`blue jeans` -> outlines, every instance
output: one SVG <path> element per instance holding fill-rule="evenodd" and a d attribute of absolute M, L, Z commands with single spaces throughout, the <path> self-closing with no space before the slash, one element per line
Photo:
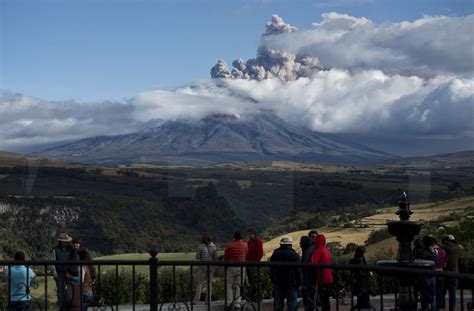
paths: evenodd
<path fill-rule="evenodd" d="M 445 307 L 446 302 L 445 301 L 445 282 L 444 278 L 437 278 L 436 281 L 436 303 L 437 309 L 444 309 Z"/>
<path fill-rule="evenodd" d="M 31 301 L 29 300 L 25 301 L 11 301 L 9 310 L 16 311 L 30 311 L 32 310 Z"/>
<path fill-rule="evenodd" d="M 83 311 L 87 311 L 88 307 L 88 306 L 92 300 L 92 294 L 93 293 L 89 294 L 85 293 L 87 294 L 83 294 L 83 302 L 82 309 Z"/>
<path fill-rule="evenodd" d="M 285 298 L 287 302 L 287 309 L 288 311 L 292 310 L 293 311 L 295 307 L 294 303 L 295 295 L 294 297 L 295 292 L 295 288 L 284 286 L 286 287 L 280 286 L 277 284 L 273 284 L 274 292 L 274 310 L 277 311 L 282 311 L 284 310 L 285 302 Z"/>
<path fill-rule="evenodd" d="M 434 277 L 423 277 L 421 280 L 421 285 L 423 285 L 419 288 L 421 297 L 421 302 L 422 310 L 437 310 L 436 305 L 436 278 Z"/>
<path fill-rule="evenodd" d="M 458 286 L 458 279 L 449 278 L 445 280 L 445 288 L 444 293 L 445 295 L 447 290 L 449 294 L 449 311 L 454 311 L 456 308 L 456 293 Z"/>

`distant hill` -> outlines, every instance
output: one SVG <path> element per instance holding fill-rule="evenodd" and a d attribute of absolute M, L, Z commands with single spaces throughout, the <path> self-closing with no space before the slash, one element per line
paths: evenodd
<path fill-rule="evenodd" d="M 204 165 L 221 162 L 240 161 L 283 160 L 340 163 L 373 163 L 393 158 L 394 156 L 351 142 L 335 138 L 329 138 L 322 134 L 311 131 L 303 127 L 288 123 L 267 110 L 257 114 L 239 116 L 229 115 L 213 115 L 198 121 L 169 121 L 150 126 L 135 133 L 125 135 L 93 137 L 69 144 L 53 148 L 37 153 L 40 156 L 72 162 L 78 162 L 99 165 L 109 165 L 139 163 L 178 165 Z"/>
<path fill-rule="evenodd" d="M 411 157 L 393 160 L 389 160 L 382 163 L 384 166 L 393 167 L 400 167 L 427 168 L 449 168 L 470 167 L 474 167 L 474 150 L 460 152 L 422 157 Z"/>
<path fill-rule="evenodd" d="M 398 207 L 388 207 L 378 209 L 375 215 L 361 218 L 359 224 L 368 226 L 365 228 L 361 228 L 328 227 L 316 228 L 318 232 L 325 235 L 328 243 L 335 242 L 344 247 L 349 243 L 354 243 L 358 245 L 364 245 L 364 243 L 372 232 L 386 228 L 385 224 L 387 220 L 396 220 L 399 218 L 394 214 Z M 437 203 L 418 204 L 410 206 L 414 213 L 410 220 L 434 221 L 438 220 L 440 216 L 455 215 L 460 219 L 471 210 L 474 205 L 474 196 L 470 196 L 461 198 Z M 264 249 L 265 257 L 270 257 L 274 249 L 278 248 L 280 239 L 284 236 L 291 236 L 293 239 L 293 247 L 299 252 L 301 251 L 299 244 L 299 240 L 302 236 L 307 234 L 310 229 L 300 231 L 290 232 L 274 238 L 264 244 Z M 374 258 L 377 253 L 385 253 L 390 251 L 397 250 L 397 244 L 395 238 L 390 238 L 385 240 L 381 241 L 367 247 L 367 255 Z"/>
<path fill-rule="evenodd" d="M 17 153 L 10 152 L 0 151 L 0 167 L 7 167 L 30 166 L 53 167 L 79 167 L 85 165 L 78 165 L 64 162 L 64 161 L 46 159 L 41 157 L 34 156 Z"/>

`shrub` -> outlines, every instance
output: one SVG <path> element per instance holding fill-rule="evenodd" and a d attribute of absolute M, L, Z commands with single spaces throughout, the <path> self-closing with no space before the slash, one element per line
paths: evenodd
<path fill-rule="evenodd" d="M 389 234 L 388 229 L 384 228 L 385 229 L 378 230 L 371 233 L 370 234 L 368 238 L 365 242 L 365 245 L 369 245 L 387 239 L 391 237 L 390 232 Z"/>
<path fill-rule="evenodd" d="M 117 275 L 115 274 L 115 270 L 110 269 L 100 275 L 100 282 L 95 282 L 94 297 L 94 305 L 101 306 L 112 306 L 118 304 L 129 304 L 133 301 L 132 280 L 133 280 L 132 271 L 124 269 L 121 269 Z M 145 304 L 149 302 L 149 282 L 147 277 L 141 273 L 135 273 L 135 302 L 138 304 Z"/>

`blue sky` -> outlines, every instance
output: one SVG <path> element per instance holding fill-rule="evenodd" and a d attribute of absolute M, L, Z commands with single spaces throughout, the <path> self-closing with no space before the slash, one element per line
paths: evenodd
<path fill-rule="evenodd" d="M 246 59 L 254 56 L 264 26 L 272 14 L 279 14 L 289 23 L 303 29 L 311 27 L 311 23 L 321 21 L 321 13 L 334 11 L 360 17 L 367 17 L 377 24 L 417 19 L 425 15 L 461 16 L 474 13 L 474 1 L 433 0 L 427 1 L 372 1 L 368 0 L 328 1 L 147 1 L 121 1 L 63 0 L 47 1 L 1 0 L 1 37 L 0 88 L 49 100 L 73 99 L 78 101 L 113 100 L 129 98 L 142 91 L 158 89 L 171 89 L 195 80 L 209 77 L 209 70 L 220 57 L 228 61 L 238 57 Z"/>

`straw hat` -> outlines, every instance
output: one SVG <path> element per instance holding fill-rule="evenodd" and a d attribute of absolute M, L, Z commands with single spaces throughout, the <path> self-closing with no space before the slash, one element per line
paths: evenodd
<path fill-rule="evenodd" d="M 288 236 L 283 237 L 280 241 L 280 245 L 291 245 L 293 244 L 293 240 L 292 237 Z"/>
<path fill-rule="evenodd" d="M 61 242 L 70 242 L 72 241 L 72 237 L 70 236 L 66 233 L 60 233 L 58 236 L 57 240 Z"/>

